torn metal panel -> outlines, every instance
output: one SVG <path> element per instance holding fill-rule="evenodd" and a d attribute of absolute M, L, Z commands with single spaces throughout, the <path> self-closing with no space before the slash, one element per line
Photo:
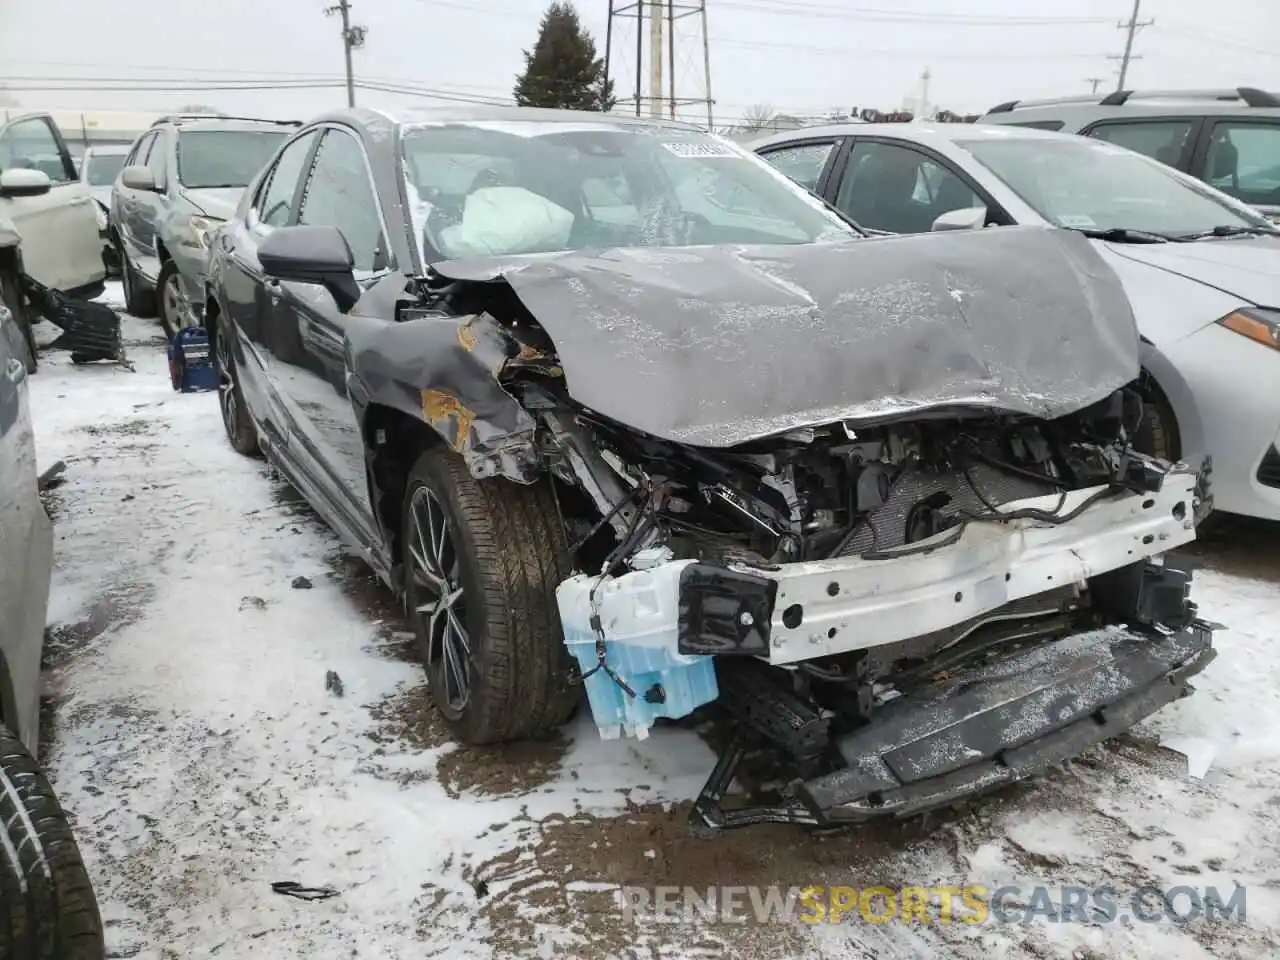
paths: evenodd
<path fill-rule="evenodd" d="M 359 408 L 375 403 L 397 409 L 429 424 L 453 450 L 463 456 L 474 476 L 502 475 L 518 482 L 532 482 L 538 469 L 534 442 L 535 421 L 496 379 L 517 346 L 494 319 L 486 315 L 458 317 L 435 313 L 405 311 L 401 322 L 389 324 L 384 321 L 350 323 L 347 334 L 351 395 Z"/>
<path fill-rule="evenodd" d="M 724 447 L 798 428 L 841 420 L 868 421 L 918 414 L 931 408 L 972 407 L 1021 413 L 1051 419 L 1094 403 L 1138 376 L 1138 333 L 1122 284 L 1085 238 L 1070 231 L 1007 227 L 982 231 L 868 239 L 832 244 L 634 249 L 444 262 L 433 269 L 449 279 L 507 282 L 554 341 L 570 394 L 583 405 L 649 434 L 684 443 Z"/>

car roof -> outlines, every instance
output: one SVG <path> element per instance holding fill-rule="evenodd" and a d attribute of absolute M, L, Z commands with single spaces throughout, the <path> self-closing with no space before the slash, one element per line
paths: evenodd
<path fill-rule="evenodd" d="M 164 126 L 173 126 L 185 130 L 230 130 L 261 131 L 265 129 L 275 129 L 285 132 L 300 125 L 300 121 L 209 115 L 172 115 L 159 118 L 152 125 L 152 129 Z"/>
<path fill-rule="evenodd" d="M 328 112 L 309 122 L 343 122 L 369 126 L 388 122 L 398 125 L 427 124 L 435 123 L 534 122 L 548 124 L 560 123 L 577 125 L 622 126 L 656 129 L 665 129 L 704 133 L 696 124 L 675 120 L 634 115 L 616 111 L 609 112 L 460 103 L 441 106 L 415 106 L 395 111 L 358 108 L 344 108 Z"/>
<path fill-rule="evenodd" d="M 1049 120 L 1087 123 L 1096 120 L 1129 117 L 1187 117 L 1232 115 L 1280 117 L 1280 96 L 1258 88 L 1238 87 L 1229 89 L 1191 90 L 1121 90 L 1103 95 L 1089 95 L 1030 100 L 1012 100 L 994 106 L 980 118 L 979 123 L 1014 124 Z"/>
<path fill-rule="evenodd" d="M 1039 140 L 1084 139 L 1074 135 L 1014 126 L 983 125 L 964 123 L 909 122 L 880 124 L 844 123 L 800 128 L 759 139 L 748 145 L 753 150 L 803 139 L 820 139 L 832 137 L 855 136 L 862 138 L 887 137 L 925 145 L 981 138 L 1010 140 L 1017 139 Z"/>

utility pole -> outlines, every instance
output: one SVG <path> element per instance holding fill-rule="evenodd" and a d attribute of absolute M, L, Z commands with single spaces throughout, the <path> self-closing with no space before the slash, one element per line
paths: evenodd
<path fill-rule="evenodd" d="M 1119 57 L 1112 56 L 1107 59 L 1118 59 L 1120 64 L 1117 90 L 1124 90 L 1129 64 L 1134 60 L 1142 58 L 1131 53 L 1135 36 L 1138 30 L 1154 23 L 1154 19 L 1143 21 L 1138 20 L 1140 9 L 1141 0 L 1134 0 L 1131 16 L 1127 22 L 1118 23 L 1116 28 L 1126 30 L 1126 41 L 1123 55 Z"/>
<path fill-rule="evenodd" d="M 1096 94 L 1099 85 L 1106 79 L 1104 78 L 1089 77 L 1091 78 L 1085 78 L 1085 82 L 1091 83 L 1091 93 Z"/>
<path fill-rule="evenodd" d="M 350 14 L 351 6 L 348 0 L 340 0 L 336 5 L 325 9 L 325 16 L 341 15 L 344 51 L 347 100 L 349 108 L 355 105 L 352 51 L 363 46 L 368 32 L 364 26 L 353 26 L 350 22 Z"/>

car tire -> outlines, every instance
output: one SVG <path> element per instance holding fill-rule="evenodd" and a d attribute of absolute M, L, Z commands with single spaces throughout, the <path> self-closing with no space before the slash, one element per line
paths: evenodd
<path fill-rule="evenodd" d="M 219 326 L 213 326 L 214 361 L 218 376 L 219 405 L 225 432 L 232 448 L 240 454 L 251 457 L 258 457 L 262 455 L 256 428 L 249 414 L 238 379 L 234 356 L 229 337 Z"/>
<path fill-rule="evenodd" d="M 0 298 L 9 310 L 21 334 L 24 347 L 24 355 L 19 356 L 29 374 L 36 372 L 38 364 L 37 351 L 32 324 L 32 313 L 21 290 L 18 276 L 8 270 L 0 271 Z"/>
<path fill-rule="evenodd" d="M 133 316 L 141 318 L 150 318 L 156 314 L 156 300 L 155 293 L 144 285 L 131 264 L 121 243 L 117 241 L 116 249 L 120 265 L 126 312 Z"/>
<path fill-rule="evenodd" d="M 403 504 L 401 528 L 408 609 L 434 702 L 457 738 L 469 744 L 488 744 L 535 737 L 551 732 L 570 717 L 582 694 L 565 644 L 554 591 L 571 567 L 563 528 L 548 481 L 525 487 L 500 478 L 477 480 L 454 452 L 438 447 L 421 454 L 408 477 Z M 458 599 L 441 612 L 438 597 L 446 593 Z M 468 657 L 456 641 L 458 625 L 464 628 Z M 443 590 L 426 585 L 442 573 L 447 585 Z M 431 543 L 442 545 L 434 558 L 429 556 Z M 424 573 L 423 560 L 437 568 Z M 459 690 L 458 677 L 460 670 L 466 691 Z"/>
<path fill-rule="evenodd" d="M 158 317 L 167 339 L 171 341 L 177 332 L 187 324 L 180 312 L 179 300 L 185 303 L 186 297 L 182 290 L 182 279 L 175 261 L 169 260 L 163 263 L 158 279 L 155 297 Z"/>
<path fill-rule="evenodd" d="M 16 960 L 102 960 L 105 956 L 104 934 L 99 909 L 71 827 L 49 783 L 32 756 L 8 729 L 0 724 L 0 831 L 6 832 L 6 840 L 0 843 L 0 958 Z"/>

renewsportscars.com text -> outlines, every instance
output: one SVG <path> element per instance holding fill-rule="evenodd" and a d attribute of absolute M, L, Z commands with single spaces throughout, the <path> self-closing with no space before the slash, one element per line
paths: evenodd
<path fill-rule="evenodd" d="M 901 886 L 823 886 L 791 887 L 730 885 L 705 888 L 670 886 L 621 888 L 619 905 L 626 922 L 641 923 L 777 923 L 837 924 L 844 923 L 984 924 L 989 923 L 1146 923 L 1206 921 L 1243 923 L 1246 918 L 1246 887 L 1236 886 L 1223 892 L 1214 887 L 1142 887 L 1124 891 L 1110 886 Z"/>

